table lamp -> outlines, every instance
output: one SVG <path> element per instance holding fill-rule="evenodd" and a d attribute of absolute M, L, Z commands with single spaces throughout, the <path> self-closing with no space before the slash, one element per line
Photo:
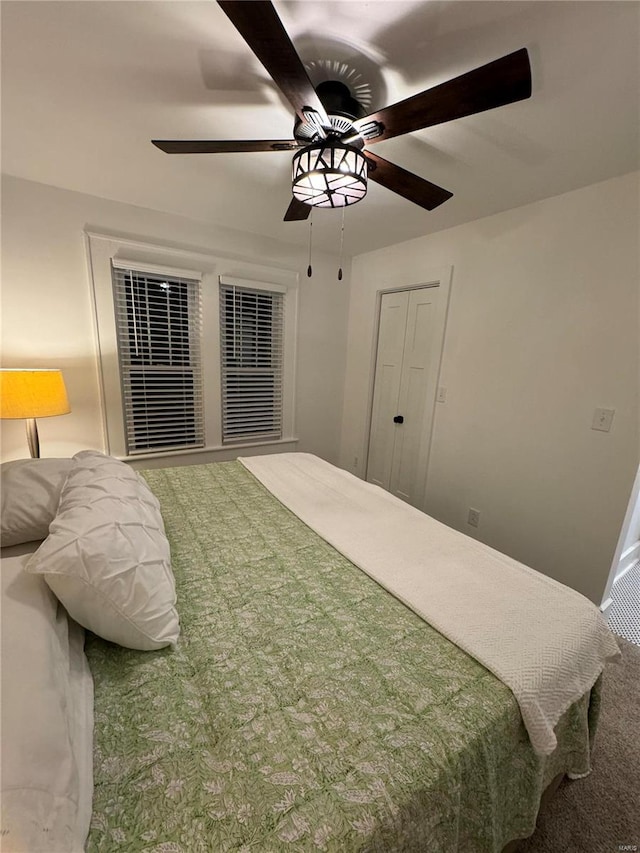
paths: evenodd
<path fill-rule="evenodd" d="M 62 415 L 70 412 L 64 380 L 61 371 L 56 369 L 36 369 L 32 370 L 14 369 L 0 369 L 0 419 L 26 419 L 27 440 L 32 458 L 40 458 L 39 441 L 36 418 Z"/>

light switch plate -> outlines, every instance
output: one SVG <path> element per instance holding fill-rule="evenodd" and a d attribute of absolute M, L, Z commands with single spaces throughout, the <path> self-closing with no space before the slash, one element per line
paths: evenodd
<path fill-rule="evenodd" d="M 597 408 L 594 413 L 592 425 L 591 429 L 607 432 L 609 432 L 611 428 L 613 419 L 615 413 L 615 409 Z"/>
<path fill-rule="evenodd" d="M 447 389 L 443 386 L 439 386 L 437 392 L 437 402 L 442 402 L 443 404 L 446 400 Z"/>

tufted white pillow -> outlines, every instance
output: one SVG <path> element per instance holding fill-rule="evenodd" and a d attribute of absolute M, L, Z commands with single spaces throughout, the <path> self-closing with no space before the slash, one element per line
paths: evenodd
<path fill-rule="evenodd" d="M 36 458 L 17 460 L 3 463 L 0 467 L 1 495 L 1 546 L 6 547 L 46 538 L 49 531 L 49 526 L 56 514 L 62 488 L 72 465 L 72 460 L 67 458 Z"/>
<path fill-rule="evenodd" d="M 146 650 L 157 649 L 176 642 L 179 634 L 175 587 L 170 561 L 170 553 L 158 502 L 143 479 L 126 464 L 95 451 L 83 451 L 73 456 L 73 465 L 62 490 L 57 515 L 51 524 L 49 535 L 25 567 L 28 572 L 41 575 L 72 617 L 83 626 L 106 639 L 126 647 Z"/>

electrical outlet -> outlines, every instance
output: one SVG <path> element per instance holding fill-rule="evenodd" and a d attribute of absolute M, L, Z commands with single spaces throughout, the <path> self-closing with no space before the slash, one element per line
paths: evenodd
<path fill-rule="evenodd" d="M 610 431 L 613 419 L 615 413 L 615 409 L 597 408 L 594 413 L 591 429 L 601 431 L 608 432 Z"/>
<path fill-rule="evenodd" d="M 478 528 L 480 519 L 480 511 L 469 507 L 468 516 L 468 525 Z"/>
<path fill-rule="evenodd" d="M 358 468 L 358 457 L 356 456 L 355 455 L 353 464 L 354 470 L 357 470 Z"/>

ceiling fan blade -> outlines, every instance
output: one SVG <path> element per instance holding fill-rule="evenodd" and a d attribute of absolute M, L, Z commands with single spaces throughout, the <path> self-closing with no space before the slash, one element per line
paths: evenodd
<path fill-rule="evenodd" d="M 173 154 L 254 152 L 271 151 L 286 151 L 299 149 L 300 144 L 295 140 L 177 140 L 151 140 L 155 146 L 166 153 Z"/>
<path fill-rule="evenodd" d="M 368 178 L 428 210 L 432 210 L 452 197 L 452 193 L 366 150 L 365 155 L 369 163 Z"/>
<path fill-rule="evenodd" d="M 306 220 L 309 216 L 312 210 L 311 206 L 298 200 L 294 197 L 291 201 L 284 217 L 284 221 L 295 221 Z"/>
<path fill-rule="evenodd" d="M 382 132 L 374 138 L 367 140 L 368 144 L 485 111 L 531 97 L 531 72 L 529 58 L 526 47 L 402 101 L 382 109 L 356 122 L 358 128 L 376 120 L 383 126 Z"/>
<path fill-rule="evenodd" d="M 267 0 L 218 0 L 218 4 L 229 18 L 285 96 L 293 106 L 299 118 L 304 121 L 304 109 L 311 109 L 318 114 L 321 125 L 329 127 L 329 122 L 325 110 L 290 39 L 271 2 Z"/>

